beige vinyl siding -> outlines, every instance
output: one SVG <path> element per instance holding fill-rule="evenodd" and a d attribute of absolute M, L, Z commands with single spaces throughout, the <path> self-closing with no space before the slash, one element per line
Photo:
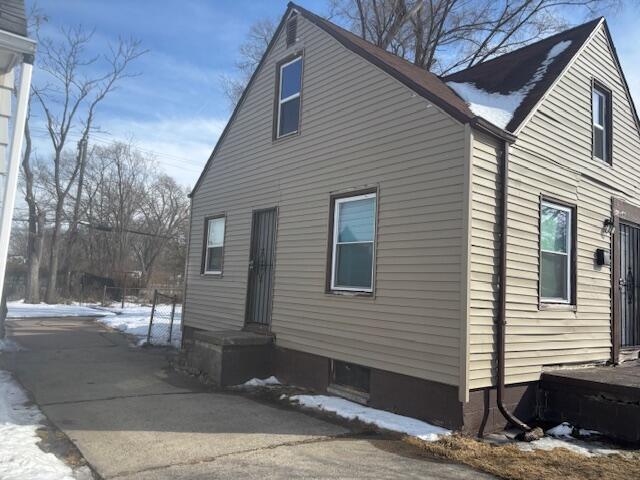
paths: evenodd
<path fill-rule="evenodd" d="M 298 16 L 299 42 L 287 50 L 281 37 L 264 64 L 194 198 L 184 324 L 209 330 L 238 329 L 243 327 L 252 209 L 279 207 L 272 327 L 280 346 L 440 382 L 457 385 L 460 374 L 460 342 L 462 282 L 463 208 L 465 173 L 465 128 L 372 64 L 349 51 L 323 31 Z M 324 293 L 331 194 L 370 187 L 378 187 L 378 211 L 375 295 L 372 299 Z M 272 142 L 272 131 L 276 62 L 304 47 L 301 129 L 300 135 Z M 200 276 L 204 217 L 221 213 L 227 214 L 223 276 Z"/>
<path fill-rule="evenodd" d="M 506 370 L 508 383 L 537 380 L 544 367 L 604 361 L 611 359 L 611 268 L 594 266 L 594 255 L 597 248 L 611 249 L 611 238 L 602 231 L 603 221 L 611 216 L 611 197 L 618 196 L 638 204 L 640 142 L 632 112 L 622 81 L 610 51 L 605 32 L 601 26 L 519 134 L 510 151 L 510 174 L 507 293 L 507 333 Z M 495 190 L 491 188 L 497 169 L 496 144 L 487 139 L 477 143 L 474 154 L 473 205 L 472 286 L 470 388 L 490 386 L 494 360 L 494 329 L 491 317 L 495 312 L 495 282 L 498 239 L 494 226 L 499 220 Z M 541 193 L 577 206 L 577 311 L 538 310 L 538 237 L 539 205 Z M 613 91 L 613 167 L 591 157 L 591 78 L 599 79 Z M 493 279 L 493 288 L 488 282 Z"/>

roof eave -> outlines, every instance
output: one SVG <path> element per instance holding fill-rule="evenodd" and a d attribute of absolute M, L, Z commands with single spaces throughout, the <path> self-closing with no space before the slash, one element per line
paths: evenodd
<path fill-rule="evenodd" d="M 236 104 L 233 111 L 212 152 L 195 184 L 190 193 L 187 194 L 188 198 L 192 198 L 201 184 L 207 172 L 229 129 L 235 119 L 240 108 L 245 98 L 264 62 L 271 50 L 282 29 L 286 19 L 295 6 L 289 2 L 287 9 L 283 15 L 280 22 L 273 35 L 261 59 L 244 89 L 240 98 Z"/>
<path fill-rule="evenodd" d="M 497 126 L 483 118 L 478 116 L 477 116 L 469 121 L 471 126 L 475 128 L 491 135 L 497 138 L 505 141 L 511 144 L 515 143 L 517 139 L 517 135 L 514 134 Z"/>

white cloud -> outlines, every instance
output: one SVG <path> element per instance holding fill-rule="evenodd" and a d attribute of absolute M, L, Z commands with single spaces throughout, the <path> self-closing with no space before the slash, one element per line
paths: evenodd
<path fill-rule="evenodd" d="M 111 138 L 128 141 L 130 138 L 138 148 L 155 157 L 161 168 L 185 185 L 193 186 L 210 155 L 226 123 L 226 120 L 206 117 L 185 118 L 173 117 L 146 121 L 139 120 L 102 122 L 102 127 L 111 135 L 100 135 L 101 140 Z"/>
<path fill-rule="evenodd" d="M 114 141 L 132 142 L 138 149 L 155 158 L 160 168 L 185 186 L 193 186 L 207 161 L 226 123 L 226 119 L 203 117 L 176 117 L 153 118 L 148 120 L 131 120 L 114 117 L 104 118 L 100 123 L 100 132 L 92 135 L 90 142 L 101 144 L 108 144 Z M 46 133 L 40 124 L 32 128 L 35 151 L 40 158 L 46 159 L 52 147 Z M 79 138 L 76 131 L 68 139 L 68 148 L 72 150 Z"/>

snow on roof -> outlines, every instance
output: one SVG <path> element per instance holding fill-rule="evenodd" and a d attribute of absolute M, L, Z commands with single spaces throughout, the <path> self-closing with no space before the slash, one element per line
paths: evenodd
<path fill-rule="evenodd" d="M 522 88 L 505 94 L 497 92 L 489 92 L 477 87 L 474 83 L 448 81 L 447 85 L 455 91 L 469 106 L 473 113 L 504 129 L 510 122 L 516 110 L 529 93 L 544 76 L 556 57 L 566 50 L 571 44 L 571 40 L 563 40 L 550 48 L 544 61 L 542 61 L 532 76 Z"/>

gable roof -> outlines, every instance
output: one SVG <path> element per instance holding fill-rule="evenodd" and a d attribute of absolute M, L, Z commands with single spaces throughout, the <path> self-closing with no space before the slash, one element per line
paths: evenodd
<path fill-rule="evenodd" d="M 516 137 L 497 127 L 471 111 L 465 101 L 457 95 L 437 76 L 420 68 L 405 60 L 373 44 L 289 1 L 287 9 L 283 15 L 261 59 L 249 80 L 211 154 L 189 196 L 193 195 L 199 187 L 214 157 L 226 135 L 258 73 L 272 49 L 273 45 L 284 27 L 285 21 L 294 10 L 304 18 L 308 20 L 332 36 L 348 49 L 364 58 L 385 71 L 417 93 L 445 111 L 454 118 L 463 123 L 470 123 L 498 137 L 513 141 Z"/>
<path fill-rule="evenodd" d="M 514 134 L 568 65 L 596 28 L 602 23 L 606 24 L 603 18 L 596 19 L 521 48 L 442 78 L 415 65 L 375 45 L 313 13 L 290 2 L 262 58 L 250 79 L 201 174 L 193 188 L 190 197 L 197 190 L 237 113 L 263 64 L 280 34 L 289 15 L 294 10 L 304 18 L 323 30 L 348 49 L 378 67 L 463 124 L 469 124 L 496 137 L 513 143 L 516 138 Z M 631 104 L 635 113 L 635 107 L 628 92 Z M 614 57 L 619 64 L 614 48 Z"/>
<path fill-rule="evenodd" d="M 496 124 L 514 133 L 571 61 L 596 28 L 604 21 L 602 17 L 528 45 L 513 51 L 444 77 L 443 80 L 463 97 L 472 103 L 475 98 L 484 104 L 491 103 L 493 107 L 501 110 L 504 114 L 500 122 L 497 117 L 498 112 L 489 113 L 495 120 Z M 472 104 L 472 110 L 481 110 L 481 104 L 474 108 Z"/>
<path fill-rule="evenodd" d="M 471 110 L 465 101 L 446 85 L 440 77 L 422 68 L 367 41 L 347 30 L 289 1 L 286 18 L 290 10 L 294 10 L 333 37 L 345 47 L 381 69 L 409 88 L 441 109 L 457 120 L 464 124 L 469 123 L 494 135 L 512 141 L 516 138 L 507 132 L 491 123 Z"/>

